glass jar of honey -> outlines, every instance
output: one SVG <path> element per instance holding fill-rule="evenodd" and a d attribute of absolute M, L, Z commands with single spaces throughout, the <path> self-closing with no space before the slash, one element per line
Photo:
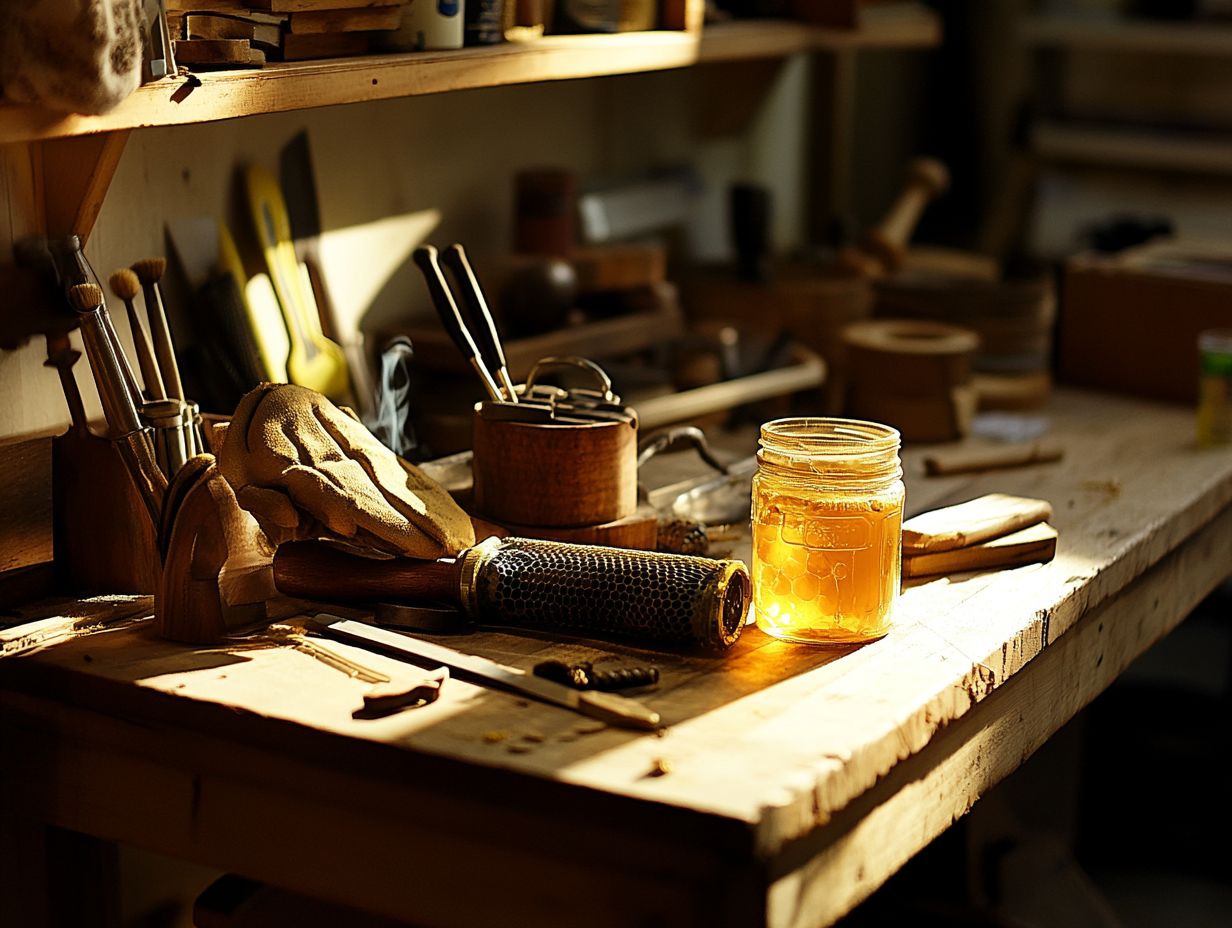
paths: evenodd
<path fill-rule="evenodd" d="M 900 435 L 895 429 L 878 423 L 836 418 L 788 418 L 765 423 L 761 428 L 758 468 L 752 484 L 753 604 L 758 627 L 767 634 L 790 641 L 836 645 L 866 642 L 886 635 L 900 584 L 902 512 L 905 494 L 899 457 Z"/>

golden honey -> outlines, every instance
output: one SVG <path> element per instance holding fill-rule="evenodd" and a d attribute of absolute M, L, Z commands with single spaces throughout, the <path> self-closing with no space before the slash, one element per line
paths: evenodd
<path fill-rule="evenodd" d="M 753 479 L 752 538 L 753 605 L 758 626 L 769 635 L 792 641 L 833 645 L 865 642 L 883 636 L 888 630 L 901 576 L 901 528 L 904 496 L 897 430 L 876 423 L 830 418 L 779 419 L 762 426 L 758 470 Z"/>

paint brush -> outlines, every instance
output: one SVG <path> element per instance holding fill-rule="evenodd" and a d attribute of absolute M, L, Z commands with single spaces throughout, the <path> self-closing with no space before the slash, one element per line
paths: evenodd
<path fill-rule="evenodd" d="M 165 272 L 167 263 L 165 258 L 148 258 L 134 263 L 131 268 L 141 283 L 144 295 L 146 311 L 152 335 L 154 351 L 167 398 L 185 400 L 184 392 L 160 289 L 158 284 Z"/>
<path fill-rule="evenodd" d="M 140 288 L 139 277 L 130 269 L 124 268 L 115 271 L 109 278 L 109 284 L 112 291 L 125 305 L 146 393 L 151 400 L 164 400 L 167 396 L 158 365 L 153 353 L 153 349 L 133 302 Z"/>

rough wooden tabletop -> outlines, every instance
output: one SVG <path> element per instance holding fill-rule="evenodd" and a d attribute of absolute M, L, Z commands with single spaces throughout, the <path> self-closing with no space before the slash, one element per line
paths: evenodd
<path fill-rule="evenodd" d="M 154 691 L 210 711 L 191 717 L 218 737 L 228 714 L 288 720 L 306 728 L 345 737 L 338 743 L 394 746 L 417 756 L 445 758 L 478 770 L 507 771 L 569 787 L 722 821 L 748 835 L 750 858 L 773 863 L 759 881 L 771 887 L 766 920 L 783 924 L 823 922 L 863 895 L 975 799 L 965 793 L 917 799 L 937 807 L 920 813 L 921 835 L 900 841 L 888 833 L 868 840 L 911 847 L 861 862 L 832 905 L 812 899 L 804 881 L 825 850 L 782 863 L 893 770 L 967 717 L 1102 604 L 1111 603 L 1181 546 L 1199 539 L 1201 551 L 1154 582 L 1161 590 L 1190 585 L 1157 620 L 1139 614 L 1161 596 L 1144 588 L 1135 627 L 1090 628 L 1090 638 L 1042 667 L 1032 687 L 980 728 L 983 738 L 999 738 L 964 759 L 960 743 L 946 749 L 951 763 L 995 766 L 1002 777 L 1111 679 L 1120 667 L 1175 623 L 1183 601 L 1203 594 L 1232 566 L 1232 449 L 1195 450 L 1190 410 L 1062 390 L 1049 407 L 1050 433 L 1066 450 L 1062 461 L 985 474 L 924 478 L 919 448 L 904 454 L 910 513 L 998 491 L 1051 501 L 1060 537 L 1056 559 L 1047 564 L 908 582 L 887 638 L 858 648 L 819 649 L 772 640 L 751 626 L 733 651 L 719 658 L 669 654 L 587 641 L 563 642 L 493 631 L 449 638 L 444 643 L 530 670 L 541 659 L 590 660 L 602 665 L 655 664 L 662 683 L 637 696 L 660 711 L 667 727 L 657 735 L 608 728 L 570 712 L 450 679 L 436 704 L 374 721 L 351 718 L 368 686 L 289 646 L 256 642 L 237 647 L 185 648 L 154 639 L 144 622 L 66 640 L 0 663 L 0 687 L 126 718 L 143 711 L 142 695 Z M 331 641 L 326 646 L 398 679 L 415 679 L 416 668 Z M 1050 717 L 1039 735 L 1014 740 L 1014 725 L 1034 711 Z M 859 816 L 871 828 L 894 829 L 867 808 Z M 170 703 L 163 699 L 150 717 L 166 725 Z M 147 613 L 148 600 L 110 608 Z M 909 780 L 893 789 L 896 796 L 914 788 Z"/>

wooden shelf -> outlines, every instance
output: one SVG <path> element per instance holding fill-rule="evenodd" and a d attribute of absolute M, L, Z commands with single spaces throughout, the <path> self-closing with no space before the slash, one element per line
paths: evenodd
<path fill-rule="evenodd" d="M 190 78 L 166 79 L 141 87 L 110 113 L 100 116 L 64 115 L 29 106 L 0 106 L 0 144 L 47 140 L 144 127 L 191 124 L 251 115 L 468 89 L 681 68 L 698 63 L 784 56 L 811 50 L 930 47 L 940 40 L 939 19 L 922 6 L 894 4 L 895 14 L 872 18 L 858 30 L 821 29 L 790 21 L 747 21 L 707 27 L 702 36 L 686 31 L 661 31 L 608 35 L 554 36 L 527 43 L 439 52 L 371 56 L 269 65 L 265 69 L 199 73 Z"/>
<path fill-rule="evenodd" d="M 1040 155 L 1051 160 L 1087 164 L 1226 175 L 1232 174 L 1232 135 L 1199 134 L 1142 129 L 1109 128 L 1097 126 L 1044 123 L 1034 128 L 1032 135 L 1033 148 Z"/>
<path fill-rule="evenodd" d="M 1057 16 L 1040 16 L 1025 19 L 1019 35 L 1028 44 L 1043 47 L 1056 47 L 1075 50 L 1094 50 L 1138 53 L 1216 56 L 1232 56 L 1232 25 L 1195 22 L 1176 22 L 1127 19 L 1085 19 Z"/>

